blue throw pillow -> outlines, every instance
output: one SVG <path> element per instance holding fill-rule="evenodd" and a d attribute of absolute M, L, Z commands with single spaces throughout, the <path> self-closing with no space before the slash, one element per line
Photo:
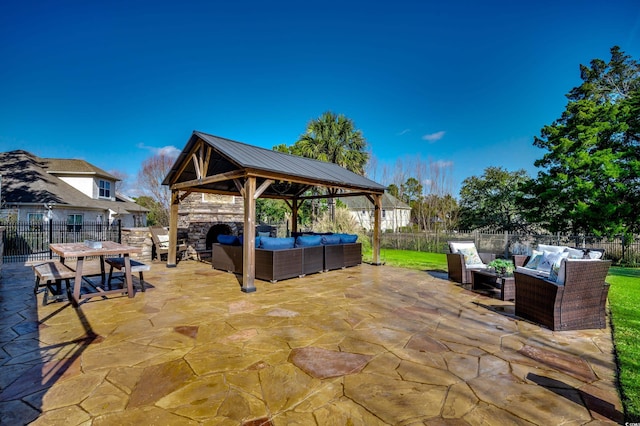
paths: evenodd
<path fill-rule="evenodd" d="M 222 235 L 222 234 L 217 236 L 217 239 L 220 244 L 227 245 L 233 245 L 238 244 L 238 237 L 233 235 Z"/>
<path fill-rule="evenodd" d="M 338 235 L 323 235 L 321 240 L 323 245 L 333 245 L 340 244 L 340 236 Z"/>
<path fill-rule="evenodd" d="M 356 234 L 334 234 L 340 236 L 340 242 L 344 244 L 350 243 L 354 243 L 357 241 L 358 235 Z"/>
<path fill-rule="evenodd" d="M 298 247 L 304 247 L 317 246 L 321 245 L 321 236 L 301 236 L 297 237 L 295 246 Z"/>
<path fill-rule="evenodd" d="M 266 237 L 261 237 L 261 248 L 268 250 L 274 250 L 289 249 L 294 247 L 295 241 L 293 237 L 286 238 Z"/>

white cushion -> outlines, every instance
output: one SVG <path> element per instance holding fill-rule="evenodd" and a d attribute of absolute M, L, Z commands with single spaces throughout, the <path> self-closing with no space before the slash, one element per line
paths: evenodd
<path fill-rule="evenodd" d="M 565 278 L 565 267 L 566 261 L 569 255 L 569 252 L 563 252 L 554 262 L 551 267 L 549 276 L 549 280 L 557 283 L 558 284 L 564 284 Z"/>
<path fill-rule="evenodd" d="M 475 248 L 475 244 L 472 242 L 449 242 L 451 253 L 458 253 L 460 249 Z"/>
<path fill-rule="evenodd" d="M 540 271 L 550 272 L 553 265 L 557 263 L 559 265 L 562 258 L 566 258 L 569 254 L 566 252 L 552 252 L 544 251 L 542 258 L 539 264 L 536 269 Z"/>
<path fill-rule="evenodd" d="M 566 251 L 568 254 L 568 258 L 571 259 L 582 259 L 584 256 L 584 251 L 581 249 L 567 248 Z"/>
<path fill-rule="evenodd" d="M 169 235 L 159 235 L 157 236 L 159 243 L 159 247 L 162 249 L 167 249 L 169 246 Z"/>
<path fill-rule="evenodd" d="M 597 260 L 602 258 L 603 253 L 599 251 L 589 251 L 588 254 L 588 260 Z"/>
<path fill-rule="evenodd" d="M 539 264 L 542 258 L 543 254 L 543 252 L 535 250 L 534 249 L 525 267 L 528 268 L 535 270 Z"/>
<path fill-rule="evenodd" d="M 476 267 L 476 265 L 484 265 L 479 255 L 475 246 L 472 247 L 459 249 L 458 253 L 462 254 L 464 257 L 466 267 Z"/>
<path fill-rule="evenodd" d="M 545 252 L 543 251 L 552 252 L 563 252 L 568 248 L 567 246 L 563 246 L 549 245 L 538 244 L 537 250 L 540 251 Z"/>

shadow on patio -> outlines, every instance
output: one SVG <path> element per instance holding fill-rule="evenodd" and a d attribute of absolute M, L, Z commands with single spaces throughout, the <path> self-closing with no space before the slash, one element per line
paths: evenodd
<path fill-rule="evenodd" d="M 65 301 L 42 306 L 32 293 L 33 277 L 30 267 L 5 264 L 0 283 L 1 321 L 0 423 L 15 424 L 117 424 L 338 424 L 371 425 L 457 422 L 461 424 L 583 424 L 595 420 L 616 424 L 622 420 L 621 407 L 615 384 L 615 366 L 610 330 L 553 332 L 507 314 L 513 305 L 469 291 L 434 274 L 385 266 L 364 265 L 273 283 L 256 280 L 257 293 L 241 293 L 235 275 L 213 270 L 209 264 L 186 260 L 173 269 L 156 262 L 144 278 L 153 286 L 132 298 L 92 299 L 75 310 Z"/>

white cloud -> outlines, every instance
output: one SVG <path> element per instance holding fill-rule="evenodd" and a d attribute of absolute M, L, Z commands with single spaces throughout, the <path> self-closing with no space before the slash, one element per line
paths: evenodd
<path fill-rule="evenodd" d="M 181 152 L 182 151 L 174 146 L 166 146 L 158 148 L 157 147 L 147 146 L 143 143 L 138 143 L 138 148 L 147 150 L 151 152 L 155 155 L 162 155 L 175 158 L 178 157 Z"/>
<path fill-rule="evenodd" d="M 410 129 L 406 129 L 402 130 L 402 131 L 398 133 L 398 136 L 401 136 L 405 134 L 410 132 L 412 130 Z"/>
<path fill-rule="evenodd" d="M 454 164 L 454 162 L 450 160 L 448 161 L 442 160 L 438 160 L 437 162 L 436 160 L 436 164 L 439 168 L 443 168 L 452 167 Z"/>
<path fill-rule="evenodd" d="M 443 138 L 446 132 L 444 131 L 440 131 L 435 133 L 424 135 L 423 134 L 422 139 L 427 141 L 430 142 L 435 142 Z"/>

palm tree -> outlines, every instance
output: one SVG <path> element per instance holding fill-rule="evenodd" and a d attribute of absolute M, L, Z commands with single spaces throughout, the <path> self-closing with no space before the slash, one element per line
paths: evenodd
<path fill-rule="evenodd" d="M 292 153 L 309 158 L 337 164 L 357 174 L 364 175 L 366 164 L 369 158 L 369 153 L 365 151 L 367 144 L 360 130 L 356 130 L 354 122 L 342 114 L 337 115 L 328 110 L 318 118 L 309 122 L 306 131 L 291 148 Z M 328 199 L 332 221 L 335 217 L 335 206 L 333 197 Z"/>
<path fill-rule="evenodd" d="M 337 164 L 357 174 L 364 175 L 365 166 L 370 155 L 365 151 L 367 144 L 360 130 L 356 130 L 353 121 L 341 114 L 337 115 L 328 110 L 318 118 L 309 122 L 305 133 L 301 135 L 293 147 L 296 154 L 306 157 Z"/>

